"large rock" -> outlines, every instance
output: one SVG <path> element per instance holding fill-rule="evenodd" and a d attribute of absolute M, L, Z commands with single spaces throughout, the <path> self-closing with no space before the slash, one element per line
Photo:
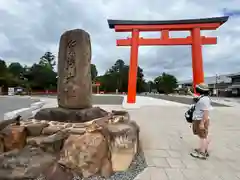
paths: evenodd
<path fill-rule="evenodd" d="M 2 135 L 0 135 L 0 153 L 4 152 L 4 140 Z"/>
<path fill-rule="evenodd" d="M 3 180 L 21 180 L 34 179 L 36 178 L 47 169 L 56 161 L 56 157 L 48 153 L 44 152 L 40 149 L 38 148 L 30 147 L 26 146 L 24 149 L 20 150 L 14 150 L 0 155 L 0 179 Z"/>
<path fill-rule="evenodd" d="M 10 125 L 8 126 L 2 130 L 0 134 L 2 135 L 4 143 L 4 150 L 6 151 L 10 151 L 16 149 L 23 149 L 26 144 L 27 135 L 27 131 L 26 131 L 25 127 L 13 125 Z"/>
<path fill-rule="evenodd" d="M 68 139 L 65 142 L 64 146 L 60 155 L 60 159 L 58 162 L 63 165 L 71 169 L 80 174 L 84 177 L 89 177 L 96 174 L 97 173 L 103 173 L 100 175 L 105 176 L 110 176 L 112 172 L 112 169 L 110 164 L 109 157 L 108 145 L 106 140 L 102 134 L 98 132 L 93 132 L 95 133 L 87 133 L 83 135 L 70 135 Z"/>
<path fill-rule="evenodd" d="M 36 113 L 35 118 L 36 120 L 40 120 L 55 121 L 63 122 L 80 123 L 90 121 L 94 119 L 100 118 L 108 115 L 108 112 L 98 107 L 92 107 L 92 108 L 73 110 L 74 109 L 55 108 L 48 108 L 42 109 L 38 112 Z"/>
<path fill-rule="evenodd" d="M 126 171 L 129 167 L 130 166 L 132 161 L 139 149 L 139 128 L 137 124 L 133 121 L 128 121 L 130 122 L 122 122 L 113 124 L 109 124 L 107 127 L 109 133 L 110 139 L 111 149 L 110 147 L 111 153 L 111 159 L 112 167 L 114 171 Z"/>
<path fill-rule="evenodd" d="M 58 105 L 63 108 L 80 109 L 88 108 L 92 107 L 92 92 L 91 69 L 91 48 L 90 35 L 83 30 L 79 29 L 67 31 L 61 36 L 60 42 L 58 58 Z"/>
<path fill-rule="evenodd" d="M 48 126 L 48 123 L 37 123 L 33 124 L 29 124 L 24 126 L 26 127 L 28 136 L 37 136 L 41 135 L 43 129 Z"/>
<path fill-rule="evenodd" d="M 31 145 L 39 147 L 46 152 L 53 153 L 58 153 L 61 149 L 64 143 L 64 141 L 68 136 L 68 134 L 60 131 L 55 134 L 49 136 L 41 137 L 42 136 L 30 138 L 28 140 L 28 144 Z"/>
<path fill-rule="evenodd" d="M 45 127 L 42 131 L 42 135 L 51 135 L 57 133 L 59 131 L 64 129 L 64 127 L 60 126 L 47 126 L 49 127 Z"/>
<path fill-rule="evenodd" d="M 61 166 L 57 163 L 55 163 L 55 164 L 48 168 L 43 174 L 44 180 L 46 179 L 47 180 L 73 180 L 74 178 L 73 173 L 67 169 Z"/>

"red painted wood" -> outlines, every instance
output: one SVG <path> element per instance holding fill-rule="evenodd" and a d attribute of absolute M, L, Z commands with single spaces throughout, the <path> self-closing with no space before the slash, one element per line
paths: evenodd
<path fill-rule="evenodd" d="M 135 103 L 136 101 L 136 92 L 137 80 L 138 62 L 138 49 L 139 31 L 136 29 L 135 28 L 132 32 L 131 47 L 131 56 L 129 70 L 128 88 L 128 92 L 127 101 L 129 103 Z"/>
<path fill-rule="evenodd" d="M 191 45 L 193 42 L 191 37 L 186 37 L 188 38 L 182 38 L 160 39 L 147 39 L 141 38 L 138 40 L 138 44 L 142 46 L 159 45 Z M 202 44 L 207 45 L 216 44 L 217 42 L 217 38 L 213 37 L 202 37 Z M 117 46 L 131 46 L 131 38 L 127 39 L 121 39 L 117 40 Z"/>
<path fill-rule="evenodd" d="M 204 73 L 203 68 L 202 51 L 202 42 L 200 28 L 194 28 L 191 32 L 192 40 L 193 38 L 192 49 L 192 61 L 193 77 L 193 81 L 194 91 L 195 89 L 196 85 L 200 83 L 204 82 Z M 197 93 L 196 92 L 196 91 L 193 92 Z"/>
<path fill-rule="evenodd" d="M 161 33 L 161 39 L 165 40 L 163 39 L 169 39 L 169 30 L 162 30 Z"/>
<path fill-rule="evenodd" d="M 221 24 L 219 23 L 207 23 L 205 24 L 185 24 L 167 25 L 116 25 L 115 27 L 115 31 L 118 32 L 130 32 L 134 29 L 138 29 L 140 31 L 156 31 L 167 30 L 182 31 L 186 30 L 187 31 L 197 27 L 201 29 L 202 30 L 214 30 L 218 28 Z"/>

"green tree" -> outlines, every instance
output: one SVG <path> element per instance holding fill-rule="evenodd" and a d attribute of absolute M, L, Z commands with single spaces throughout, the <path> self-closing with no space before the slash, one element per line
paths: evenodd
<path fill-rule="evenodd" d="M 8 71 L 7 66 L 5 61 L 0 59 L 0 88 L 2 86 L 6 86 L 7 84 L 7 73 Z"/>
<path fill-rule="evenodd" d="M 91 64 L 91 77 L 92 81 L 96 81 L 95 80 L 98 74 L 98 72 L 95 64 Z"/>
<path fill-rule="evenodd" d="M 150 80 L 150 82 L 149 80 L 146 84 L 146 91 L 151 92 L 152 92 L 153 89 L 155 89 L 155 83 L 154 82 Z"/>
<path fill-rule="evenodd" d="M 5 75 L 6 75 L 8 70 L 7 67 L 6 62 L 5 61 L 0 59 L 0 77 L 5 77 Z"/>
<path fill-rule="evenodd" d="M 20 75 L 24 72 L 24 68 L 23 67 L 20 63 L 16 62 L 14 62 L 10 64 L 8 68 L 8 72 L 10 73 L 15 77 L 21 78 L 20 77 Z"/>
<path fill-rule="evenodd" d="M 34 89 L 39 90 L 46 89 L 44 90 L 51 89 L 56 89 L 57 85 L 57 73 L 55 72 L 51 69 L 46 66 L 44 66 L 40 64 L 33 64 L 33 66 L 28 70 L 30 71 L 26 72 L 25 77 L 30 83 L 31 88 Z"/>
<path fill-rule="evenodd" d="M 56 64 L 55 57 L 52 53 L 48 51 L 48 52 L 45 53 L 40 59 L 40 60 L 39 64 L 47 67 L 51 69 L 53 69 Z"/>
<path fill-rule="evenodd" d="M 111 68 L 106 71 L 105 75 L 97 77 L 97 82 L 98 80 L 101 84 L 100 90 L 107 92 L 115 92 L 117 88 L 119 92 L 127 92 L 128 90 L 128 78 L 129 66 L 125 65 L 125 63 L 123 60 L 119 59 L 118 59 Z M 144 79 L 143 68 L 142 70 L 139 66 L 138 68 L 137 79 L 137 92 L 141 92 L 145 91 L 146 87 L 146 84 Z"/>
<path fill-rule="evenodd" d="M 177 87 L 177 81 L 176 77 L 170 74 L 164 73 L 162 75 L 155 78 L 154 81 L 155 84 L 158 91 L 158 92 L 168 94 L 174 92 L 174 91 Z"/>
<path fill-rule="evenodd" d="M 126 81 L 126 74 L 128 71 L 128 67 L 126 66 L 124 61 L 120 59 L 118 59 L 112 67 L 108 70 L 106 74 L 111 75 L 107 77 L 111 78 L 109 77 L 111 77 L 113 85 L 112 88 L 116 89 L 114 91 L 117 89 L 120 91 L 122 91 L 126 88 L 123 87 L 124 81 Z"/>

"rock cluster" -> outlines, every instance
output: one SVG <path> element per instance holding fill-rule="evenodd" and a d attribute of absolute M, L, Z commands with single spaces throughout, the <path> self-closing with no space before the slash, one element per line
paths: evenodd
<path fill-rule="evenodd" d="M 139 148 L 139 128 L 135 122 L 131 121 L 127 112 L 123 111 L 113 111 L 107 116 L 83 123 L 69 123 L 53 121 L 41 121 L 33 119 L 23 120 L 18 125 L 13 121 L 9 121 L 9 125 L 1 126 L 0 133 L 0 179 L 9 180 L 15 180 L 32 179 L 36 178 L 40 175 L 44 175 L 49 180 L 69 180 L 73 178 L 74 174 L 84 178 L 90 177 L 94 175 L 99 175 L 103 177 L 109 177 L 115 172 L 123 171 L 127 170 L 131 163 Z"/>

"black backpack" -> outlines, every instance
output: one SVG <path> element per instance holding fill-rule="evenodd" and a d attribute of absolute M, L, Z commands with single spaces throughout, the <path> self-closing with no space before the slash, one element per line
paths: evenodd
<path fill-rule="evenodd" d="M 199 101 L 202 96 L 201 96 L 196 99 L 194 99 L 195 103 L 191 105 L 189 109 L 185 112 L 185 118 L 188 123 L 192 123 L 193 121 L 193 111 L 194 113 L 196 103 Z"/>

